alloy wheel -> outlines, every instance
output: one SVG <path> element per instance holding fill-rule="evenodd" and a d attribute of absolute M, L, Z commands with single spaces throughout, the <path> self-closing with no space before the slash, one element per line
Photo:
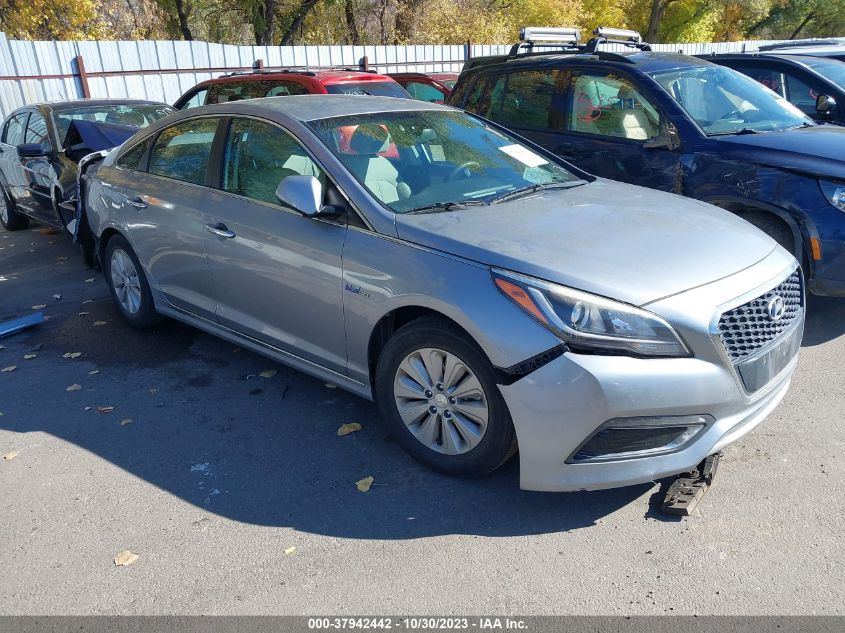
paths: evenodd
<path fill-rule="evenodd" d="M 9 223 L 9 212 L 6 200 L 4 193 L 0 190 L 0 217 L 5 225 Z"/>
<path fill-rule="evenodd" d="M 110 274 L 113 287 L 118 300 L 122 308 L 130 315 L 136 314 L 141 309 L 141 287 L 138 272 L 131 258 L 124 250 L 118 248 L 113 251 L 110 262 Z"/>
<path fill-rule="evenodd" d="M 399 364 L 394 381 L 394 398 L 400 417 L 416 439 L 431 450 L 448 455 L 459 455 L 469 452 L 481 442 L 487 430 L 489 415 L 488 401 L 482 385 L 471 369 L 457 355 L 435 348 L 422 348 L 411 353 Z"/>

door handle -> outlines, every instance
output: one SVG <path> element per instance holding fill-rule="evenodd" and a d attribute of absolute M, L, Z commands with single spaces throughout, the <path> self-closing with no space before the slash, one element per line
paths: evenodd
<path fill-rule="evenodd" d="M 148 205 L 139 195 L 133 199 L 128 200 L 128 203 L 132 206 L 138 209 L 143 209 L 148 207 Z"/>
<path fill-rule="evenodd" d="M 206 224 L 206 230 L 211 233 L 220 237 L 230 239 L 236 237 L 236 233 L 228 229 L 225 224 L 221 223 L 217 223 L 215 224 Z"/>

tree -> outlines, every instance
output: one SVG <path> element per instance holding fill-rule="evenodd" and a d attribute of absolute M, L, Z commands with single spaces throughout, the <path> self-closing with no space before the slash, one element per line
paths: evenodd
<path fill-rule="evenodd" d="M 4 31 L 9 37 L 17 39 L 42 39 L 46 40 L 96 38 L 103 35 L 95 0 L 5 0 L 0 6 L 0 31 Z"/>

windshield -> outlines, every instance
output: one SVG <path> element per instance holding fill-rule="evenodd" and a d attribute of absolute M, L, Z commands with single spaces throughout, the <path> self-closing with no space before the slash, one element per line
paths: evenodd
<path fill-rule="evenodd" d="M 448 87 L 448 88 L 453 89 L 457 82 L 457 79 L 447 79 L 445 80 L 441 80 L 442 83 Z"/>
<path fill-rule="evenodd" d="M 63 145 L 69 127 L 72 121 L 81 120 L 131 126 L 142 128 L 146 127 L 155 121 L 175 111 L 171 106 L 150 104 L 138 105 L 116 104 L 112 105 L 87 106 L 78 108 L 59 110 L 54 113 L 60 139 Z"/>
<path fill-rule="evenodd" d="M 324 85 L 329 94 L 345 94 L 360 95 L 383 96 L 403 98 L 411 98 L 410 94 L 400 85 L 394 81 L 365 81 L 361 82 L 352 82 Z"/>
<path fill-rule="evenodd" d="M 436 111 L 386 112 L 311 121 L 310 125 L 325 144 L 374 197 L 397 214 L 436 207 L 485 204 L 512 192 L 548 185 L 576 184 L 582 181 L 575 175 L 511 137 L 464 113 Z"/>
<path fill-rule="evenodd" d="M 743 74 L 728 68 L 713 66 L 699 66 L 678 69 L 652 74 L 654 78 L 704 130 L 709 135 L 771 131 L 787 129 L 813 123 L 798 108 L 756 81 Z"/>
<path fill-rule="evenodd" d="M 829 59 L 806 56 L 806 58 L 802 58 L 801 62 L 816 72 L 845 90 L 845 62 Z"/>

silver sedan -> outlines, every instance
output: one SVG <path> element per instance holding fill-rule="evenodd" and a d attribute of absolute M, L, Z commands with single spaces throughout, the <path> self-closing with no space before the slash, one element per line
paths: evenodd
<path fill-rule="evenodd" d="M 150 327 L 162 316 L 173 317 L 378 402 L 387 427 L 408 452 L 428 466 L 457 476 L 491 472 L 519 450 L 522 488 L 537 490 L 595 489 L 642 482 L 688 470 L 751 430 L 771 412 L 788 390 L 803 332 L 805 288 L 797 262 L 771 239 L 728 212 L 687 198 L 594 178 L 494 124 L 447 107 L 407 100 L 346 96 L 307 96 L 246 101 L 199 108 L 167 117 L 134 136 L 87 175 L 86 214 L 98 241 L 97 251 L 118 310 L 132 327 Z"/>

